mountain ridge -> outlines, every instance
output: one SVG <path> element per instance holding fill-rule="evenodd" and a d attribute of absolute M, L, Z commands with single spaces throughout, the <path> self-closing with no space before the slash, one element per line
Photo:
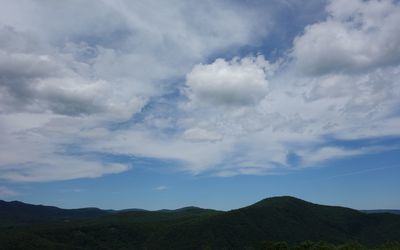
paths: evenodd
<path fill-rule="evenodd" d="M 77 217 L 70 220 L 48 220 L 47 224 L 15 227 L 3 227 L 0 231 L 0 244 L 12 245 L 16 243 L 15 236 L 28 237 L 30 241 L 46 242 L 57 246 L 61 245 L 71 249 L 79 249 L 83 241 L 86 245 L 83 249 L 113 249 L 117 246 L 123 248 L 146 249 L 194 249 L 210 248 L 215 249 L 252 249 L 261 242 L 270 241 L 284 241 L 290 244 L 296 244 L 305 240 L 322 241 L 339 244 L 349 241 L 357 241 L 370 246 L 374 246 L 389 241 L 395 241 L 400 239 L 400 215 L 384 213 L 369 214 L 353 209 L 344 207 L 320 205 L 289 196 L 267 198 L 245 207 L 228 211 L 221 211 L 191 207 L 186 207 L 174 210 L 160 210 L 156 211 L 138 210 L 124 210 L 83 218 L 79 212 Z M 0 205 L 0 222 L 3 209 Z M 48 209 L 45 205 L 39 208 Z"/>
<path fill-rule="evenodd" d="M 358 210 L 360 211 L 368 214 L 383 213 L 396 214 L 400 215 L 400 209 L 372 209 L 368 210 L 362 209 L 364 210 Z"/>
<path fill-rule="evenodd" d="M 65 208 L 60 207 L 51 205 L 37 204 L 32 204 L 16 200 L 10 201 L 0 200 L 0 210 L 4 204 L 11 204 L 32 206 L 58 209 L 71 211 L 82 210 L 90 210 L 90 209 L 103 211 L 113 213 L 136 211 L 162 212 L 172 212 L 196 209 L 222 212 L 225 210 L 220 210 L 216 209 L 199 207 L 195 206 L 189 206 L 181 207 L 174 209 L 161 209 L 151 210 L 139 208 L 110 209 L 106 209 L 95 207 Z M 226 212 L 234 210 L 243 209 L 249 207 L 261 206 L 265 203 L 271 203 L 274 201 L 284 202 L 283 201 L 299 202 L 318 205 L 322 206 L 342 208 L 345 208 L 370 214 L 377 213 L 383 213 L 400 214 L 400 209 L 359 209 L 349 208 L 344 206 L 330 205 L 319 204 L 308 201 L 303 199 L 287 195 L 282 196 L 274 196 L 265 198 L 250 205 L 239 208 L 224 211 Z"/>

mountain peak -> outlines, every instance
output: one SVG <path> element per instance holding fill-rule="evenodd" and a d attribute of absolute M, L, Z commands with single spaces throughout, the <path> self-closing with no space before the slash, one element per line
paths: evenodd
<path fill-rule="evenodd" d="M 273 206 L 287 206 L 291 204 L 303 204 L 301 205 L 309 204 L 309 205 L 313 203 L 311 203 L 295 197 L 291 196 L 276 196 L 272 197 L 266 198 L 249 206 L 250 207 L 254 207 Z"/>

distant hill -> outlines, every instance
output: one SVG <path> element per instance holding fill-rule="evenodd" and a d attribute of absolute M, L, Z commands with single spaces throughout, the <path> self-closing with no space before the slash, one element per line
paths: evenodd
<path fill-rule="evenodd" d="M 220 211 L 195 207 L 185 207 L 177 209 L 166 209 L 155 211 L 150 211 L 136 208 L 119 210 L 104 210 L 96 208 L 63 209 L 54 206 L 36 205 L 29 204 L 17 201 L 13 201 L 9 202 L 0 200 L 0 226 L 32 225 L 33 224 L 45 224 L 57 222 L 62 222 L 96 218 L 107 215 L 114 215 L 114 217 L 108 217 L 106 219 L 126 217 L 133 221 L 161 220 L 164 218 L 172 218 L 192 216 L 198 216 L 211 213 L 218 213 Z"/>
<path fill-rule="evenodd" d="M 367 246 L 375 246 L 390 241 L 400 241 L 400 215 L 385 213 L 369 214 L 348 208 L 313 204 L 293 197 L 284 196 L 268 198 L 247 207 L 226 212 L 190 207 L 174 210 L 147 211 L 141 210 L 125 211 L 107 214 L 82 220 L 25 227 L 13 227 L 0 229 L 0 246 L 9 246 L 13 249 L 184 249 L 265 249 L 266 242 L 275 241 L 284 241 L 290 244 L 298 244 L 305 240 L 330 242 L 336 244 L 341 244 L 350 240 L 355 240 Z"/>
<path fill-rule="evenodd" d="M 46 223 L 67 220 L 79 219 L 92 218 L 105 215 L 110 213 L 110 211 L 93 208 L 67 209 L 62 209 L 54 206 L 34 205 L 29 204 L 17 201 L 8 202 L 0 200 L 0 226 L 15 225 L 20 225 L 38 223 Z"/>
<path fill-rule="evenodd" d="M 386 209 L 376 209 L 374 210 L 360 210 L 360 211 L 368 214 L 385 213 L 397 214 L 400 215 L 400 210 Z"/>

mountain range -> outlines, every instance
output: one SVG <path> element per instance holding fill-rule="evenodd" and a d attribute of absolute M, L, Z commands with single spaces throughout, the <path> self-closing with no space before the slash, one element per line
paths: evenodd
<path fill-rule="evenodd" d="M 0 245 L 5 249 L 257 249 L 269 242 L 285 242 L 290 245 L 299 244 L 307 240 L 317 242 L 323 241 L 334 244 L 342 244 L 349 241 L 355 241 L 370 247 L 400 240 L 400 215 L 395 214 L 391 211 L 360 211 L 343 207 L 319 205 L 289 196 L 266 198 L 265 199 L 246 207 L 225 212 L 216 210 L 193 207 L 188 207 L 175 210 L 168 210 L 150 211 L 138 209 L 130 209 L 118 211 L 93 208 L 71 209 L 61 209 L 56 207 L 37 205 L 32 205 L 16 201 L 12 202 L 0 201 Z"/>

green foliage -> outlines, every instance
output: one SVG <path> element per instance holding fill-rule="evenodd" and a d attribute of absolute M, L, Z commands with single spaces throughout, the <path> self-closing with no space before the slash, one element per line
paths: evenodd
<path fill-rule="evenodd" d="M 10 202 L 0 201 L 0 227 L 21 225 L 25 225 L 45 223 L 74 220 L 81 219 L 94 218 L 110 214 L 110 211 L 101 210 L 97 208 L 68 209 L 61 209 L 53 206 L 33 205 L 20 202 L 16 201 Z"/>
<path fill-rule="evenodd" d="M 290 197 L 280 197 L 261 201 L 251 206 L 236 210 L 225 212 L 195 208 L 187 208 L 178 210 L 146 211 L 137 210 L 118 213 L 110 213 L 105 216 L 98 216 L 83 220 L 60 221 L 46 224 L 34 224 L 26 226 L 8 226 L 0 229 L 0 249 L 181 249 L 243 249 L 256 250 L 260 249 L 292 250 L 331 250 L 385 249 L 389 250 L 400 249 L 400 245 L 396 240 L 400 239 L 400 216 L 389 214 L 365 214 L 348 208 L 321 206 Z"/>
<path fill-rule="evenodd" d="M 262 249 L 271 250 L 288 250 L 290 249 L 289 244 L 283 241 L 277 242 L 266 241 L 268 242 L 263 243 L 261 247 Z"/>

